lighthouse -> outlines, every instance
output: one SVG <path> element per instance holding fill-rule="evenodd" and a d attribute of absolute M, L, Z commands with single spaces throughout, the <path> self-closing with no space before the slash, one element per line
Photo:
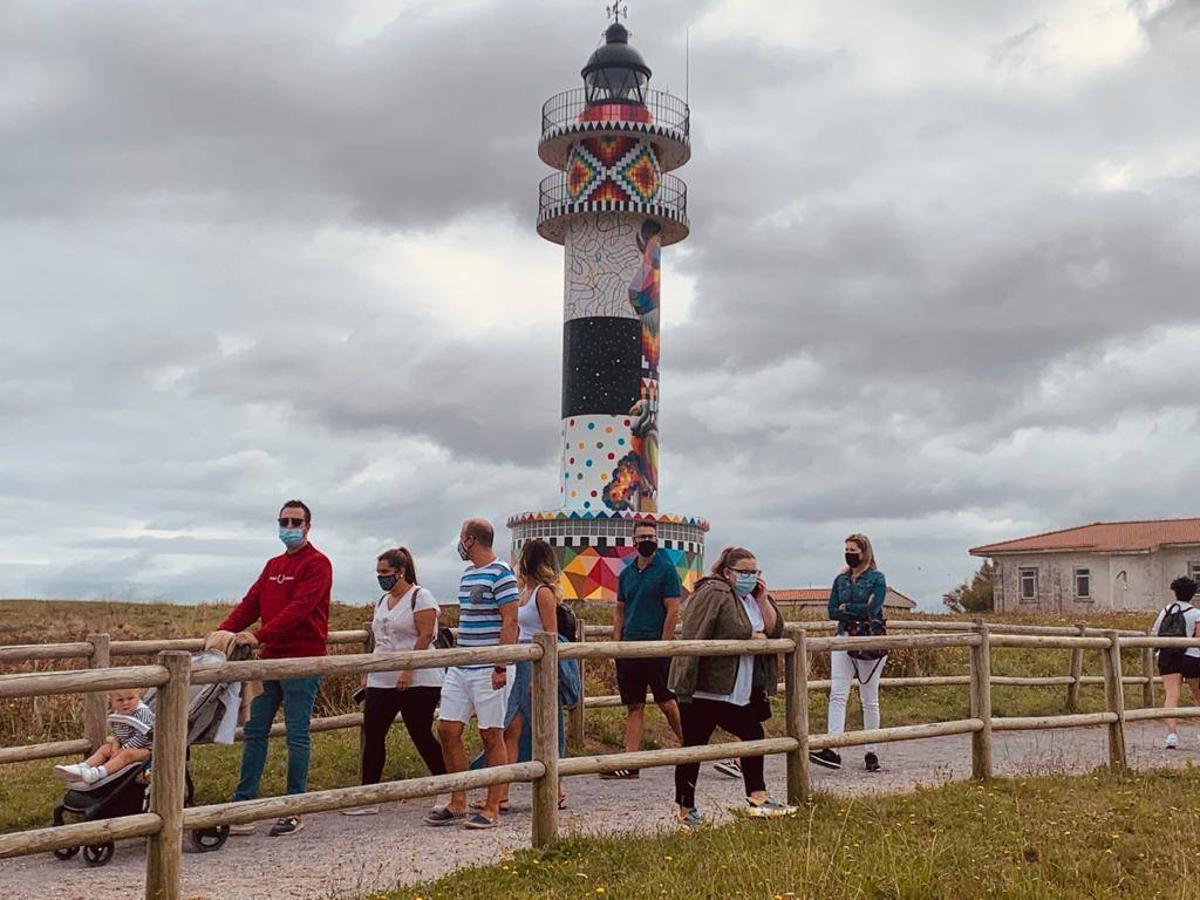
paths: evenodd
<path fill-rule="evenodd" d="M 537 229 L 542 238 L 564 247 L 564 274 L 561 456 L 558 510 L 517 514 L 509 518 L 514 558 L 526 540 L 542 537 L 555 549 L 563 573 L 562 586 L 567 599 L 615 599 L 618 575 L 636 552 L 631 538 L 637 521 L 654 520 L 661 548 L 674 564 L 687 591 L 701 573 L 707 523 L 697 518 L 663 512 L 659 472 L 660 450 L 661 253 L 689 235 L 686 184 L 672 173 L 690 159 L 689 108 L 682 99 L 649 87 L 651 69 L 630 42 L 630 34 L 614 6 L 614 20 L 581 71 L 583 85 L 555 95 L 543 105 L 538 156 L 556 171 L 541 182 Z"/>

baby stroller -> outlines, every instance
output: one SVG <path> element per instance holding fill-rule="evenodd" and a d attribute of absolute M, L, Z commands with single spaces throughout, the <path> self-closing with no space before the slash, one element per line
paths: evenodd
<path fill-rule="evenodd" d="M 131 765 L 90 785 L 79 783 L 70 785 L 63 799 L 54 809 L 53 822 L 54 826 L 137 814 L 149 810 L 149 790 L 153 763 L 152 759 L 144 763 Z M 239 683 L 194 685 L 190 689 L 187 744 L 189 761 L 193 743 L 232 743 L 241 693 Z M 77 846 L 51 851 L 59 860 L 69 860 L 82 851 L 84 863 L 92 867 L 103 866 L 111 860 L 115 846 L 111 841 L 103 844 Z M 190 831 L 191 845 L 199 852 L 215 851 L 223 845 L 229 834 L 228 825 Z M 192 656 L 192 666 L 220 664 L 228 660 L 220 650 L 205 650 Z M 186 786 L 185 805 L 191 807 L 194 797 L 194 786 L 190 771 L 185 771 Z M 240 646 L 234 648 L 228 659 L 234 661 L 248 659 L 252 652 L 249 647 Z M 146 691 L 143 700 L 151 709 L 155 708 L 156 691 L 152 688 Z"/>

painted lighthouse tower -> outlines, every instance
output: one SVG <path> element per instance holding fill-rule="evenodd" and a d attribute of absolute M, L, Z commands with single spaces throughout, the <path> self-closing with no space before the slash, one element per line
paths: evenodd
<path fill-rule="evenodd" d="M 526 540 L 542 537 L 555 547 L 562 570 L 564 594 L 571 599 L 615 599 L 617 577 L 634 553 L 632 534 L 637 521 L 651 519 L 658 523 L 659 545 L 675 564 L 688 591 L 702 572 L 705 521 L 662 512 L 659 467 L 661 256 L 663 248 L 687 238 L 686 184 L 671 173 L 690 158 L 689 109 L 683 100 L 648 86 L 652 71 L 629 41 L 629 33 L 614 7 L 615 20 L 581 72 L 584 86 L 552 96 L 543 106 L 539 157 L 558 171 L 541 181 L 538 234 L 564 248 L 564 325 L 563 329 L 561 507 L 553 511 L 518 514 L 509 519 L 515 557 Z"/>

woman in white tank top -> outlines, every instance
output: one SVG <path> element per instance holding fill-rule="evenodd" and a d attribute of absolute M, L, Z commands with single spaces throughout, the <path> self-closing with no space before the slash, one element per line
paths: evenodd
<path fill-rule="evenodd" d="M 558 586 L 559 574 L 553 550 L 544 540 L 534 539 L 523 544 L 517 567 L 517 574 L 521 589 L 517 618 L 519 643 L 530 643 L 538 632 L 557 634 L 557 606 L 560 590 Z M 523 729 L 532 726 L 529 717 L 531 709 L 532 662 L 517 663 L 514 680 L 509 699 L 504 736 L 509 760 L 514 762 L 519 756 L 519 744 Z M 565 755 L 565 724 L 560 707 L 559 712 L 559 755 Z M 559 782 L 559 807 L 565 807 L 565 795 Z M 501 805 L 504 809 L 508 802 L 508 787 L 505 785 Z"/>

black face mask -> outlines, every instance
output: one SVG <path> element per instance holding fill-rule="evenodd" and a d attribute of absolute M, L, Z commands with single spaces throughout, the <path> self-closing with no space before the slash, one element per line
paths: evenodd
<path fill-rule="evenodd" d="M 398 577 L 395 575 L 379 575 L 377 577 L 380 588 L 385 591 L 390 591 L 398 582 Z"/>
<path fill-rule="evenodd" d="M 861 554 L 848 552 L 844 554 L 847 565 L 854 567 L 858 566 L 862 559 Z"/>
<path fill-rule="evenodd" d="M 638 541 L 636 546 L 640 555 L 644 557 L 649 557 L 653 555 L 657 549 L 657 540 L 653 539 L 644 539 Z"/>

